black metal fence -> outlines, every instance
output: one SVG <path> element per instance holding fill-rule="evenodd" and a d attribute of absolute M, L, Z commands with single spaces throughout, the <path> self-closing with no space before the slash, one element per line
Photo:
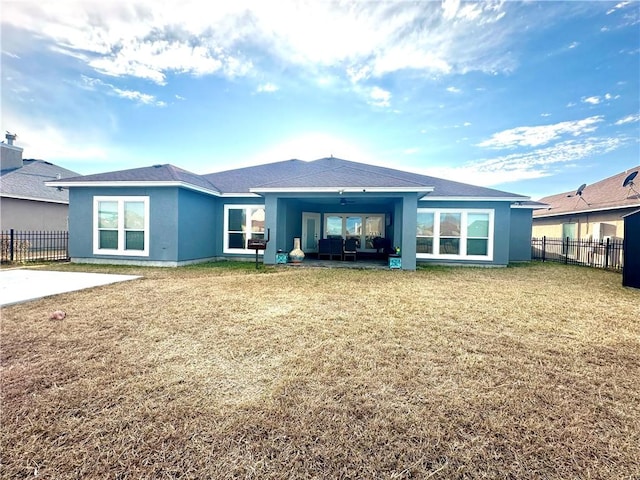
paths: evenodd
<path fill-rule="evenodd" d="M 18 262 L 53 261 L 68 260 L 68 232 L 64 231 L 39 232 L 35 231 L 18 231 L 11 229 L 12 230 L 0 232 L 1 258 L 1 262 Z"/>
<path fill-rule="evenodd" d="M 559 238 L 532 238 L 532 259 L 537 260 L 557 262 L 568 264 L 581 265 L 622 271 L 623 265 L 623 240 L 607 238 L 603 240 Z"/>

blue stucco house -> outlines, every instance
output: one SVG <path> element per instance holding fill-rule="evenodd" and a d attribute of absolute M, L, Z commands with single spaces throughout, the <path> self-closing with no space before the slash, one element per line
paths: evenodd
<path fill-rule="evenodd" d="M 63 179 L 46 183 L 50 186 L 69 189 L 69 253 L 73 262 L 175 266 L 218 259 L 253 259 L 255 251 L 248 248 L 248 239 L 270 237 L 265 250 L 259 252 L 265 264 L 276 263 L 276 251 L 291 251 L 295 238 L 300 238 L 302 249 L 310 259 L 318 252 L 318 240 L 325 238 L 357 239 L 359 259 L 379 254 L 381 244 L 401 248 L 403 269 L 413 270 L 419 262 L 504 266 L 512 262 L 530 260 L 531 248 L 532 208 L 525 196 L 417 174 L 330 157 L 312 161 L 291 160 L 203 175 L 198 175 L 168 164 Z"/>

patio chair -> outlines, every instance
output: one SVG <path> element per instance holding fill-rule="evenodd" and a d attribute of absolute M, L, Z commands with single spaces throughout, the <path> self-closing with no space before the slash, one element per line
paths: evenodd
<path fill-rule="evenodd" d="M 326 256 L 329 261 L 331 258 L 331 239 L 324 238 L 326 239 L 320 239 L 318 242 L 318 259 L 322 259 L 324 255 L 325 256 Z"/>
<path fill-rule="evenodd" d="M 347 238 L 344 243 L 343 255 L 342 256 L 343 260 L 352 259 L 355 263 L 357 254 L 357 239 L 353 238 Z"/>
<path fill-rule="evenodd" d="M 373 240 L 373 246 L 376 250 L 377 256 L 380 258 L 387 258 L 388 255 L 396 252 L 392 248 L 390 239 L 382 237 L 375 237 Z"/>
<path fill-rule="evenodd" d="M 342 260 L 343 256 L 343 239 L 340 237 L 329 238 L 330 242 L 330 258 L 333 260 L 336 256 L 338 260 Z"/>

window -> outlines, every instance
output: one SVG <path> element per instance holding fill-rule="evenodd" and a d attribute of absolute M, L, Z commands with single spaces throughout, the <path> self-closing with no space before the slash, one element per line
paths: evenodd
<path fill-rule="evenodd" d="M 422 253 L 431 254 L 433 253 L 434 227 L 434 217 L 435 213 L 431 212 L 423 212 L 419 211 L 417 221 L 417 234 L 416 253 L 418 254 Z"/>
<path fill-rule="evenodd" d="M 117 197 L 108 197 L 96 196 L 94 200 L 94 254 L 123 255 L 148 256 L 149 252 L 149 197 L 143 196 Z"/>
<path fill-rule="evenodd" d="M 480 255 L 484 256 L 488 255 L 489 231 L 489 215 L 485 213 L 467 213 L 467 255 Z"/>
<path fill-rule="evenodd" d="M 365 219 L 365 249 L 376 249 L 376 246 L 374 246 L 374 239 L 381 237 L 384 237 L 384 216 L 366 216 Z"/>
<path fill-rule="evenodd" d="M 265 231 L 265 210 L 263 205 L 224 205 L 224 242 L 223 251 L 226 253 L 254 253 L 255 251 L 247 249 L 247 241 L 252 238 L 263 239 Z"/>
<path fill-rule="evenodd" d="M 374 243 L 374 239 L 378 237 L 384 237 L 384 215 L 374 214 L 370 215 L 364 214 L 327 214 L 324 218 L 324 238 L 352 238 L 356 240 L 358 249 L 375 249 Z"/>
<path fill-rule="evenodd" d="M 362 217 L 358 216 L 347 216 L 345 219 L 345 239 L 351 239 L 355 240 L 357 248 L 361 248 L 362 226 Z"/>
<path fill-rule="evenodd" d="M 330 215 L 326 217 L 325 230 L 325 234 L 326 238 L 343 237 L 343 221 L 341 216 Z"/>
<path fill-rule="evenodd" d="M 492 260 L 493 254 L 493 210 L 464 210 L 442 209 L 418 209 L 416 236 L 416 258 L 480 259 L 485 260 Z"/>
<path fill-rule="evenodd" d="M 440 212 L 440 228 L 439 251 L 441 254 L 445 254 L 460 255 L 461 224 L 461 220 L 462 214 L 460 213 Z"/>

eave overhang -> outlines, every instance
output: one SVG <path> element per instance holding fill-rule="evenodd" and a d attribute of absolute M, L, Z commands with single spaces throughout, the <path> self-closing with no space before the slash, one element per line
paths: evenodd
<path fill-rule="evenodd" d="M 419 199 L 419 201 L 472 201 L 489 202 L 493 201 L 500 202 L 512 202 L 512 203 L 529 201 L 531 199 L 528 197 L 487 197 L 465 196 L 434 196 L 426 195 Z"/>
<path fill-rule="evenodd" d="M 84 187 L 92 188 L 97 187 L 103 188 L 104 187 L 119 188 L 126 187 L 130 188 L 171 187 L 183 188 L 213 196 L 222 196 L 221 192 L 215 190 L 197 186 L 186 182 L 174 181 L 89 181 L 85 182 L 79 181 L 73 182 L 53 181 L 51 182 L 44 182 L 46 186 L 65 188 Z"/>
<path fill-rule="evenodd" d="M 336 194 L 351 193 L 383 193 L 387 194 L 396 193 L 421 193 L 426 194 L 433 191 L 435 187 L 352 187 L 354 186 L 346 187 L 333 186 L 331 187 L 278 187 L 262 188 L 258 187 L 248 189 L 252 193 L 256 193 L 260 194 L 269 193 L 332 193 Z"/>
<path fill-rule="evenodd" d="M 34 197 L 17 195 L 10 194 L 6 194 L 2 193 L 0 197 L 4 198 L 8 198 L 21 200 L 25 200 L 41 202 L 68 205 L 69 203 L 68 201 L 60 200 L 55 200 L 51 199 Z"/>
<path fill-rule="evenodd" d="M 547 218 L 554 217 L 575 215 L 592 213 L 601 212 L 609 212 L 613 210 L 625 210 L 629 209 L 640 208 L 640 203 L 636 204 L 632 204 L 620 206 L 616 206 L 600 208 L 577 210 L 563 211 L 559 212 L 547 213 L 535 214 L 533 218 Z"/>

